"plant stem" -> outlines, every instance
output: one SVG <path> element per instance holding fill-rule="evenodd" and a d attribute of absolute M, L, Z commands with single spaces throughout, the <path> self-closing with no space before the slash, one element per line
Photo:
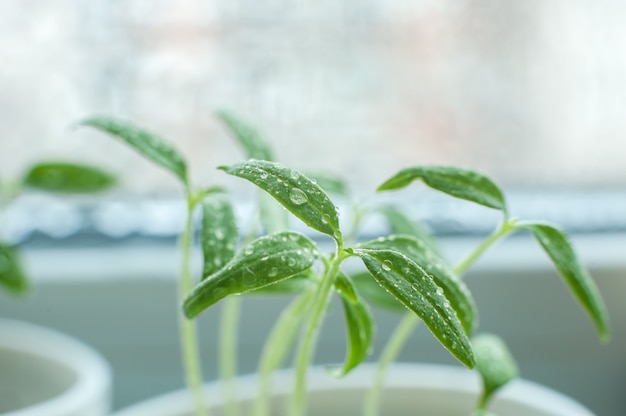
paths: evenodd
<path fill-rule="evenodd" d="M 222 310 L 222 318 L 220 322 L 220 337 L 219 344 L 220 352 L 219 369 L 220 379 L 223 384 L 223 390 L 225 406 L 225 414 L 229 416 L 238 416 L 240 413 L 237 398 L 237 389 L 235 380 L 237 372 L 237 333 L 240 311 L 240 298 L 236 296 L 230 296 L 224 299 Z"/>
<path fill-rule="evenodd" d="M 379 411 L 380 402 L 384 380 L 389 367 L 396 358 L 417 325 L 421 322 L 418 316 L 412 313 L 406 313 L 399 324 L 396 328 L 381 354 L 374 377 L 374 381 L 366 400 L 364 409 L 364 416 L 376 416 Z"/>
<path fill-rule="evenodd" d="M 202 382 L 201 365 L 198 348 L 197 332 L 195 322 L 186 318 L 180 312 L 180 326 L 182 358 L 186 382 L 187 386 L 191 392 L 196 416 L 208 416 L 209 412 L 205 404 L 204 396 L 202 390 Z M 188 197 L 186 218 L 183 233 L 181 236 L 181 250 L 182 256 L 181 273 L 179 287 L 179 299 L 182 304 L 187 294 L 191 291 L 193 283 L 191 273 L 191 249 L 193 234 L 193 204 Z"/>
<path fill-rule="evenodd" d="M 271 379 L 274 372 L 284 361 L 288 353 L 293 345 L 301 323 L 312 298 L 313 292 L 309 291 L 294 299 L 288 307 L 282 311 L 266 343 L 262 353 L 258 369 L 259 381 L 259 391 L 254 409 L 254 416 L 270 416 L 270 403 L 269 398 L 271 386 Z"/>
<path fill-rule="evenodd" d="M 396 359 L 402 348 L 408 339 L 413 329 L 419 323 L 419 319 L 415 314 L 408 312 L 404 317 L 394 331 L 390 339 L 382 351 L 381 355 L 375 375 L 375 379 L 368 395 L 366 406 L 364 410 L 364 416 L 375 416 L 379 414 L 380 406 L 380 397 L 382 392 L 384 379 L 390 364 Z M 455 274 L 460 276 L 490 247 L 497 241 L 513 230 L 516 220 L 505 218 L 497 229 L 486 239 L 460 262 L 454 269 Z"/>
<path fill-rule="evenodd" d="M 312 305 L 312 310 L 305 333 L 298 350 L 295 364 L 296 376 L 293 399 L 291 405 L 290 416 L 302 416 L 306 414 L 306 381 L 307 371 L 312 361 L 313 355 L 313 349 L 319 330 L 322 318 L 326 310 L 332 292 L 333 284 L 341 263 L 346 258 L 342 248 L 338 245 L 336 255 L 331 261 L 323 277 L 319 283 L 316 296 Z"/>

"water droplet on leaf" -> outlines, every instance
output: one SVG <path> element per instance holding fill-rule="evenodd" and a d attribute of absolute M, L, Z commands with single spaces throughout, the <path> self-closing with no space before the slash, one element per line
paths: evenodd
<path fill-rule="evenodd" d="M 388 271 L 390 271 L 392 266 L 392 262 L 389 260 L 385 260 L 384 262 L 383 260 L 382 266 L 381 266 L 383 270 Z"/>
<path fill-rule="evenodd" d="M 302 205 L 308 202 L 308 198 L 305 192 L 298 188 L 295 188 L 291 189 L 289 197 L 291 202 L 297 205 Z"/>

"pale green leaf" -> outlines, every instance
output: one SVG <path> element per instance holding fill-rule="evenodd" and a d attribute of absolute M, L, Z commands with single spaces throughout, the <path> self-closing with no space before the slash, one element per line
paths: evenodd
<path fill-rule="evenodd" d="M 266 193 L 262 192 L 259 196 L 259 202 L 258 200 L 260 221 L 265 233 L 269 234 L 287 230 L 289 227 L 289 214 L 287 210 L 273 198 Z"/>
<path fill-rule="evenodd" d="M 429 245 L 434 252 L 439 252 L 436 242 L 432 235 L 426 227 L 411 219 L 396 207 L 390 205 L 379 208 L 379 210 L 386 218 L 389 224 L 392 234 L 400 234 L 413 236 Z"/>
<path fill-rule="evenodd" d="M 344 376 L 366 359 L 370 351 L 374 333 L 374 324 L 373 319 L 369 310 L 362 300 L 357 296 L 356 291 L 349 279 L 341 273 L 337 276 L 336 288 L 341 297 L 343 307 L 346 320 L 346 326 L 348 338 L 346 356 L 342 367 L 333 372 L 335 376 L 340 377 Z"/>
<path fill-rule="evenodd" d="M 347 186 L 345 182 L 340 178 L 326 173 L 315 173 L 307 172 L 306 175 L 314 181 L 323 189 L 328 193 L 346 197 L 350 194 Z"/>
<path fill-rule="evenodd" d="M 476 367 L 483 381 L 483 390 L 480 401 L 479 407 L 486 408 L 488 402 L 496 391 L 518 376 L 519 371 L 515 360 L 503 340 L 497 336 L 489 334 L 482 334 L 472 339 L 472 346 L 474 353 L 476 363 Z"/>
<path fill-rule="evenodd" d="M 20 294 L 28 290 L 29 285 L 21 266 L 18 251 L 13 247 L 0 243 L 0 285 L 4 287 L 11 292 Z"/>
<path fill-rule="evenodd" d="M 94 167 L 81 164 L 64 162 L 42 162 L 31 167 L 21 180 L 24 186 L 48 192 L 67 193 L 88 193 L 101 191 L 109 188 L 115 184 L 115 178 L 108 173 Z"/>
<path fill-rule="evenodd" d="M 350 276 L 360 295 L 369 303 L 377 307 L 395 312 L 402 312 L 406 311 L 406 307 L 398 300 L 378 284 L 369 271 L 364 271 Z"/>
<path fill-rule="evenodd" d="M 244 149 L 248 158 L 271 161 L 273 158 L 271 148 L 261 133 L 254 127 L 231 112 L 226 110 L 218 110 L 216 114 L 228 128 L 239 143 Z"/>
<path fill-rule="evenodd" d="M 411 259 L 433 278 L 436 285 L 440 287 L 461 321 L 465 331 L 469 336 L 476 325 L 477 308 L 468 288 L 460 279 L 456 277 L 452 269 L 443 258 L 434 251 L 429 244 L 409 235 L 393 235 L 364 243 L 360 247 L 376 249 L 389 249 L 397 251 L 405 255 Z"/>
<path fill-rule="evenodd" d="M 520 222 L 516 224 L 516 228 L 528 229 L 551 259 L 560 274 L 575 296 L 590 316 L 603 340 L 608 340 L 609 334 L 608 314 L 602 297 L 596 285 L 586 269 L 581 264 L 566 234 L 554 226 L 549 224 L 538 222 Z"/>
<path fill-rule="evenodd" d="M 207 277 L 223 267 L 227 262 L 231 260 L 235 253 L 238 236 L 237 226 L 234 211 L 232 206 L 226 195 L 219 193 L 210 193 L 203 198 L 201 202 L 202 212 L 202 218 L 201 239 L 204 263 L 203 272 L 203 277 Z"/>
<path fill-rule="evenodd" d="M 474 366 L 474 358 L 469 340 L 455 311 L 451 306 L 442 289 L 435 282 L 432 276 L 407 256 L 397 251 L 386 249 L 370 249 L 360 248 L 354 250 L 354 254 L 360 257 L 376 281 L 406 307 L 420 317 L 436 338 L 462 363 L 470 368 Z"/>
<path fill-rule="evenodd" d="M 125 142 L 133 148 L 140 154 L 149 160 L 173 173 L 185 184 L 187 184 L 187 168 L 185 160 L 181 155 L 169 142 L 155 134 L 149 132 L 127 121 L 105 116 L 98 116 L 83 120 L 78 124 L 84 126 L 89 126 L 101 131 L 109 134 Z"/>
<path fill-rule="evenodd" d="M 484 206 L 507 212 L 506 203 L 502 191 L 491 179 L 479 173 L 469 170 L 446 166 L 416 166 L 402 170 L 378 187 L 378 191 L 399 189 L 407 186 L 415 180 L 422 180 L 425 184 L 434 189 L 445 193 L 454 197 L 474 202 Z"/>
<path fill-rule="evenodd" d="M 332 202 L 323 190 L 318 185 L 298 171 L 290 169 L 279 163 L 252 159 L 229 167 L 219 167 L 229 174 L 246 179 L 267 192 L 288 210 L 311 228 L 331 236 L 336 240 L 341 240 L 337 210 Z"/>
<path fill-rule="evenodd" d="M 225 267 L 198 283 L 184 301 L 184 313 L 189 319 L 194 317 L 226 296 L 244 293 L 265 287 L 297 275 L 310 268 L 317 256 L 317 249 L 313 242 L 301 234 L 290 232 L 283 232 L 259 238 L 243 248 Z"/>

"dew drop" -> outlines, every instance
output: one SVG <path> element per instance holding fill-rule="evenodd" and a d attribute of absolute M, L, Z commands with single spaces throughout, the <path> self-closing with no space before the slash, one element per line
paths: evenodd
<path fill-rule="evenodd" d="M 260 178 L 264 180 L 268 178 L 268 173 L 265 171 L 261 171 L 260 176 Z"/>
<path fill-rule="evenodd" d="M 267 261 L 269 258 L 269 256 L 263 256 L 265 257 L 261 258 L 261 261 Z"/>
<path fill-rule="evenodd" d="M 291 267 L 295 266 L 296 262 L 297 261 L 293 258 L 289 258 L 288 261 L 288 265 Z"/>
<path fill-rule="evenodd" d="M 268 274 L 269 277 L 276 277 L 278 275 L 278 271 L 277 268 L 273 267 L 274 268 L 271 268 Z"/>
<path fill-rule="evenodd" d="M 291 189 L 289 197 L 291 202 L 297 205 L 302 205 L 308 202 L 308 198 L 305 192 L 298 188 L 295 188 Z"/>
<path fill-rule="evenodd" d="M 216 239 L 221 240 L 223 240 L 225 236 L 223 230 L 219 229 L 218 228 L 215 232 L 215 235 Z"/>
<path fill-rule="evenodd" d="M 244 249 L 244 254 L 250 256 L 248 255 L 252 255 L 254 252 L 254 248 L 249 246 Z"/>
<path fill-rule="evenodd" d="M 291 178 L 295 180 L 298 180 L 300 178 L 300 174 L 295 170 L 292 170 L 290 173 Z"/>
<path fill-rule="evenodd" d="M 443 296 L 444 292 L 442 288 L 441 287 L 437 287 L 436 292 L 438 296 Z"/>
<path fill-rule="evenodd" d="M 392 266 L 392 262 L 389 260 L 384 260 L 382 264 L 382 269 L 386 271 L 390 271 Z"/>

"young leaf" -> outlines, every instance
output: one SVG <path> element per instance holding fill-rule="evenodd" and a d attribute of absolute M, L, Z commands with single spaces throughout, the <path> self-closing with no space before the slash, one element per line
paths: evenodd
<path fill-rule="evenodd" d="M 496 391 L 518 376 L 518 367 L 512 355 L 505 344 L 502 339 L 494 335 L 488 334 L 482 334 L 472 339 L 472 346 L 476 362 L 476 367 L 483 381 L 483 390 L 478 407 L 484 410 L 492 396 Z"/>
<path fill-rule="evenodd" d="M 598 289 L 588 272 L 580 263 L 566 234 L 554 226 L 545 223 L 535 222 L 519 222 L 516 227 L 530 230 L 533 235 L 551 259 L 558 271 L 583 307 L 589 314 L 603 340 L 609 340 L 608 316 L 605 305 Z"/>
<path fill-rule="evenodd" d="M 298 171 L 287 168 L 281 164 L 272 162 L 252 159 L 229 167 L 219 167 L 227 173 L 246 179 L 267 192 L 292 213 L 310 227 L 316 230 L 331 236 L 336 240 L 341 240 L 341 233 L 339 227 L 338 215 L 335 206 L 326 194 L 318 185 Z"/>
<path fill-rule="evenodd" d="M 224 194 L 218 193 L 212 193 L 204 197 L 201 202 L 202 210 L 202 221 L 201 238 L 204 262 L 203 277 L 209 276 L 224 266 L 234 255 L 238 237 L 238 233 L 234 211 L 232 206 L 228 199 Z"/>
<path fill-rule="evenodd" d="M 70 193 L 87 193 L 105 190 L 115 184 L 115 178 L 111 175 L 97 168 L 81 164 L 61 162 L 46 162 L 33 165 L 22 179 L 23 185 L 29 187 L 49 192 Z"/>
<path fill-rule="evenodd" d="M 342 179 L 327 174 L 313 173 L 307 172 L 306 175 L 314 181 L 323 189 L 328 193 L 346 197 L 345 196 L 349 195 L 348 187 Z"/>
<path fill-rule="evenodd" d="M 187 168 L 185 160 L 175 148 L 168 142 L 164 139 L 154 134 L 140 128 L 126 121 L 109 117 L 97 116 L 82 121 L 78 124 L 84 126 L 88 126 L 109 134 L 127 143 L 139 153 L 149 160 L 173 173 L 185 184 L 187 184 Z"/>
<path fill-rule="evenodd" d="M 215 113 L 229 129 L 240 144 L 245 149 L 248 158 L 254 159 L 265 160 L 269 161 L 273 160 L 271 148 L 266 142 L 259 131 L 227 110 L 219 110 Z"/>
<path fill-rule="evenodd" d="M 0 243 L 0 285 L 2 285 L 12 292 L 17 293 L 24 293 L 28 288 L 28 282 L 22 270 L 17 251 L 16 249 L 10 246 Z"/>
<path fill-rule="evenodd" d="M 373 249 L 359 248 L 354 250 L 354 254 L 360 257 L 377 282 L 409 309 L 419 316 L 437 339 L 462 363 L 471 369 L 474 365 L 474 358 L 469 340 L 456 313 L 444 295 L 442 290 L 428 273 L 407 256 L 397 251 L 386 249 Z"/>
<path fill-rule="evenodd" d="M 500 210 L 506 214 L 507 209 L 503 193 L 496 184 L 487 177 L 476 172 L 455 167 L 441 166 L 417 166 L 404 169 L 379 186 L 378 191 L 399 189 L 407 186 L 415 180 L 421 179 L 425 184 L 434 189 L 445 193 L 454 197 L 470 201 L 488 207 Z"/>
<path fill-rule="evenodd" d="M 468 336 L 476 325 L 476 307 L 470 292 L 466 285 L 459 279 L 455 275 L 444 259 L 431 249 L 429 245 L 412 236 L 404 235 L 393 235 L 388 237 L 379 239 L 364 243 L 361 247 L 373 249 L 390 249 L 404 254 L 416 263 L 433 278 L 436 285 L 442 289 L 445 297 L 449 300 L 450 304 L 457 314 L 465 331 Z"/>
<path fill-rule="evenodd" d="M 373 319 L 369 310 L 357 295 L 355 289 L 349 279 L 341 273 L 337 276 L 336 287 L 341 296 L 346 322 L 346 327 L 348 335 L 348 347 L 343 367 L 333 372 L 336 377 L 342 377 L 352 370 L 366 359 L 370 350 L 374 333 L 374 326 Z"/>
<path fill-rule="evenodd" d="M 377 283 L 370 272 L 364 271 L 350 276 L 351 279 L 358 291 L 367 302 L 375 306 L 394 312 L 402 312 L 406 311 L 406 307 L 399 301 Z"/>
<path fill-rule="evenodd" d="M 239 294 L 259 289 L 297 275 L 311 267 L 317 255 L 316 246 L 307 238 L 300 234 L 292 232 L 283 232 L 259 238 L 242 249 L 226 266 L 197 284 L 185 300 L 183 307 L 185 315 L 189 318 L 193 318 L 201 312 L 228 295 Z"/>

